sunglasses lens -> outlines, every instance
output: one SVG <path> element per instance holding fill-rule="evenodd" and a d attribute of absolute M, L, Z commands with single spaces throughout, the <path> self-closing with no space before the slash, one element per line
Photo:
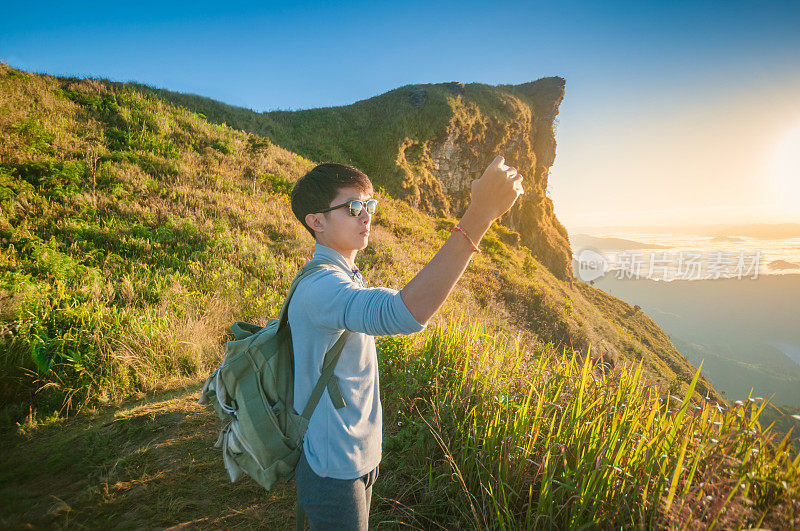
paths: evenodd
<path fill-rule="evenodd" d="M 349 209 L 350 215 L 356 217 L 360 215 L 363 206 L 362 202 L 358 201 L 351 201 L 349 204 Z"/>
<path fill-rule="evenodd" d="M 372 199 L 365 202 L 359 201 L 352 201 L 348 203 L 349 210 L 350 216 L 358 217 L 361 213 L 362 209 L 366 204 L 366 209 L 369 215 L 373 215 L 375 212 L 377 204 L 377 199 Z"/>

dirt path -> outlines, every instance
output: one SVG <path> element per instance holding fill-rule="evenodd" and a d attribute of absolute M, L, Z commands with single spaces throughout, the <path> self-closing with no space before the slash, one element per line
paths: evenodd
<path fill-rule="evenodd" d="M 231 485 L 223 466 L 220 451 L 213 446 L 221 424 L 210 410 L 196 403 L 201 385 L 195 385 L 90 416 L 86 415 L 37 427 L 26 434 L 3 434 L 0 456 L 0 528 L 76 527 L 103 528 L 202 528 L 255 527 L 273 529 L 294 528 L 295 483 L 280 483 L 267 492 L 247 477 Z"/>

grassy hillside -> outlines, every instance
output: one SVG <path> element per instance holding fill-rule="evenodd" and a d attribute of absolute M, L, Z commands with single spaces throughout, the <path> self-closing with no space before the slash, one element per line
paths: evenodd
<path fill-rule="evenodd" d="M 523 175 L 526 192 L 498 223 L 519 233 L 523 244 L 558 278 L 565 280 L 571 277 L 571 253 L 566 230 L 556 217 L 553 204 L 547 193 L 549 172 L 555 158 L 554 122 L 565 90 L 564 78 L 552 77 L 518 85 L 491 86 L 477 83 L 452 83 L 408 85 L 350 105 L 297 111 L 255 112 L 222 104 L 206 98 L 132 84 L 127 85 L 204 114 L 213 122 L 228 125 L 269 138 L 277 144 L 313 160 L 344 162 L 362 169 L 388 194 L 432 215 L 461 217 L 468 203 L 471 181 L 477 178 L 498 152 Z"/>
<path fill-rule="evenodd" d="M 2 86 L 2 211 L 0 235 L 5 243 L 1 257 L 4 359 L 3 400 L 14 409 L 6 418 L 16 421 L 32 401 L 51 413 L 66 396 L 72 406 L 89 397 L 103 401 L 159 386 L 170 377 L 203 374 L 217 358 L 220 338 L 233 318 L 261 321 L 276 313 L 289 281 L 313 248 L 313 242 L 291 214 L 287 198 L 293 181 L 313 163 L 260 138 L 208 123 L 196 114 L 163 103 L 155 97 L 92 80 L 72 80 L 33 75 L 3 67 Z M 677 353 L 661 330 L 626 304 L 587 287 L 561 282 L 529 255 L 516 233 L 496 224 L 481 243 L 485 253 L 476 257 L 445 309 L 458 309 L 539 339 L 604 356 L 608 363 L 644 361 L 646 373 L 675 390 L 685 387 L 695 370 Z M 357 259 L 370 284 L 400 288 L 428 261 L 448 236 L 455 219 L 430 217 L 384 194 L 371 243 Z M 713 393 L 705 381 L 700 382 L 701 393 Z"/>
<path fill-rule="evenodd" d="M 134 89 L 154 95 L 202 114 L 212 123 L 224 123 L 232 127 L 270 138 L 275 143 L 313 160 L 329 160 L 353 165 L 364 170 L 389 193 L 395 196 L 402 196 L 404 176 L 402 168 L 397 165 L 398 147 L 405 137 L 421 143 L 433 139 L 446 128 L 451 118 L 455 84 L 433 84 L 402 87 L 352 105 L 295 111 L 278 111 L 258 113 L 199 96 L 185 94 L 134 84 L 126 84 Z M 512 111 L 504 108 L 493 93 L 497 90 L 482 84 L 469 84 L 462 89 L 473 99 L 479 98 L 494 104 L 487 110 L 500 119 L 508 120 Z M 409 95 L 411 88 L 425 92 L 424 105 L 414 106 Z"/>
<path fill-rule="evenodd" d="M 247 509 L 212 499 L 203 503 L 177 487 L 193 479 L 212 482 L 226 493 L 224 474 L 207 475 L 220 459 L 184 430 L 210 424 L 185 404 L 147 412 L 119 406 L 121 400 L 140 398 L 200 380 L 218 363 L 226 327 L 236 319 L 262 323 L 276 314 L 295 271 L 310 257 L 313 241 L 291 214 L 287 197 L 293 182 L 314 163 L 261 137 L 213 124 L 198 115 L 120 85 L 28 74 L 0 65 L 0 388 L 5 439 L 45 461 L 45 468 L 22 467 L 18 452 L 4 457 L 0 502 L 9 524 L 51 521 L 41 496 L 70 490 L 76 524 L 113 520 L 124 511 L 133 526 L 173 525 L 199 513 L 247 524 Z M 625 303 L 592 288 L 560 281 L 523 246 L 517 233 L 496 224 L 444 308 L 420 337 L 380 340 L 388 435 L 382 518 L 429 526 L 518 526 L 519 522 L 573 527 L 591 521 L 659 524 L 690 514 L 704 522 L 727 521 L 723 506 L 739 512 L 750 522 L 790 522 L 798 495 L 798 459 L 757 423 L 757 416 L 701 399 L 695 407 L 673 395 L 717 396 L 704 379 L 692 382 L 695 372 L 651 321 Z M 369 284 L 401 288 L 438 250 L 456 219 L 428 215 L 383 191 L 369 247 L 356 259 Z M 75 447 L 92 449 L 85 459 L 74 458 Z M 43 471 L 64 481 L 54 486 L 42 478 Z M 470 324 L 449 318 L 469 314 Z M 180 456 L 180 467 L 168 466 L 171 458 Z M 278 511 L 289 501 L 277 494 Z M 148 499 L 160 510 L 146 512 Z M 642 378 L 633 370 L 641 362 Z"/>
<path fill-rule="evenodd" d="M 756 421 L 765 404 L 747 402 L 730 408 L 703 401 L 698 407 L 676 398 L 662 400 L 637 370 L 605 373 L 597 363 L 549 347 L 532 345 L 474 321 L 450 319 L 414 337 L 379 338 L 378 344 L 385 417 L 383 461 L 374 491 L 371 528 L 459 529 L 623 527 L 724 529 L 741 526 L 787 529 L 800 525 L 800 456 L 793 459 L 786 444 Z M 117 527 L 292 528 L 295 484 L 279 483 L 267 493 L 246 477 L 231 486 L 214 443 L 220 425 L 213 412 L 198 405 L 199 383 L 109 409 L 90 411 L 73 418 L 26 423 L 4 441 L 9 449 L 0 456 L 0 526 Z"/>

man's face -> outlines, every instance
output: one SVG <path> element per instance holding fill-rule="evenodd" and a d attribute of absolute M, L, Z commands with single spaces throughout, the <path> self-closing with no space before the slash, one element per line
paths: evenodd
<path fill-rule="evenodd" d="M 315 215 L 321 226 L 310 225 L 317 232 L 317 242 L 332 248 L 343 254 L 348 251 L 361 250 L 367 246 L 371 227 L 372 216 L 362 207 L 360 214 L 356 217 L 350 215 L 348 206 L 344 206 L 323 214 Z M 334 206 L 353 200 L 360 200 L 364 201 L 371 199 L 371 195 L 356 188 L 341 188 L 334 200 L 327 206 Z"/>

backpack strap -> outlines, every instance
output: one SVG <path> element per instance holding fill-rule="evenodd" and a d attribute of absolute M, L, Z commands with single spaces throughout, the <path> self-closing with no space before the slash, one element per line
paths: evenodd
<path fill-rule="evenodd" d="M 331 348 L 326 352 L 320 377 L 301 416 L 309 420 L 320 399 L 325 388 L 327 388 L 332 402 L 336 409 L 340 409 L 346 406 L 337 378 L 334 374 L 334 370 L 350 332 L 345 330 Z M 288 309 L 290 300 L 299 282 L 314 272 L 324 268 L 338 268 L 344 270 L 340 265 L 326 260 L 316 259 L 306 264 L 298 273 L 290 287 L 280 313 L 278 329 L 288 325 Z"/>
<path fill-rule="evenodd" d="M 325 355 L 321 375 L 312 393 L 302 414 L 305 419 L 310 421 L 311 416 L 321 398 L 324 389 L 327 387 L 332 401 L 336 409 L 340 409 L 346 405 L 338 385 L 338 380 L 334 374 L 334 370 L 342 351 L 347 338 L 349 335 L 349 331 L 345 331 L 328 351 Z"/>
<path fill-rule="evenodd" d="M 307 403 L 302 415 L 308 422 L 320 400 L 326 386 L 335 409 L 339 409 L 346 406 L 338 384 L 338 380 L 334 374 L 334 370 L 340 356 L 349 333 L 346 329 L 331 348 L 326 352 L 320 377 Z M 324 260 L 317 259 L 311 261 L 300 270 L 292 284 L 282 307 L 279 319 L 278 329 L 288 324 L 288 308 L 291 297 L 300 281 L 312 273 L 322 268 L 333 266 L 341 268 L 338 264 Z M 304 531 L 307 520 L 306 514 L 298 500 L 296 507 L 296 531 Z"/>
<path fill-rule="evenodd" d="M 321 375 L 307 403 L 302 415 L 307 421 L 310 421 L 311 416 L 319 402 L 325 388 L 327 387 L 332 401 L 336 409 L 346 406 L 338 385 L 338 380 L 334 374 L 334 370 L 340 356 L 349 333 L 346 329 L 336 342 L 328 351 L 325 356 Z M 296 506 L 296 531 L 304 531 L 307 518 L 307 516 L 298 499 Z"/>
<path fill-rule="evenodd" d="M 278 329 L 282 328 L 288 324 L 288 309 L 290 300 L 298 284 L 306 277 L 320 269 L 327 268 L 337 268 L 350 274 L 350 273 L 338 264 L 327 260 L 319 259 L 315 259 L 310 261 L 304 266 L 300 270 L 296 276 L 290 287 L 280 312 Z"/>

